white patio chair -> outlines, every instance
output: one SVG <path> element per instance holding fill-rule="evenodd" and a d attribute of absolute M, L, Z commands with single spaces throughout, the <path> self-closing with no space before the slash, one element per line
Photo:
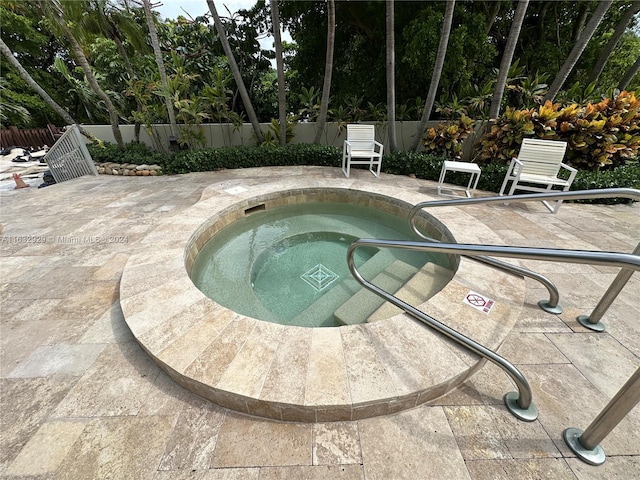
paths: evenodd
<path fill-rule="evenodd" d="M 575 177 L 577 170 L 562 163 L 566 150 L 567 142 L 527 138 L 523 140 L 517 159 L 513 157 L 499 194 L 502 197 L 509 181 L 513 182 L 509 191 L 508 195 L 513 195 L 515 190 L 523 190 L 533 192 L 547 192 L 553 190 L 553 186 L 562 187 L 562 191 L 568 191 Z M 546 201 L 541 201 L 552 213 L 556 213 L 561 206 L 562 200 L 558 200 L 553 207 Z M 569 172 L 568 179 L 557 177 L 561 167 Z"/>
<path fill-rule="evenodd" d="M 346 177 L 349 177 L 351 165 L 369 165 L 369 170 L 375 177 L 379 177 L 381 167 L 383 151 L 383 145 L 375 140 L 375 129 L 374 125 L 349 124 L 347 127 L 347 139 L 344 141 L 342 163 L 342 170 Z M 374 166 L 377 167 L 374 172 Z"/>

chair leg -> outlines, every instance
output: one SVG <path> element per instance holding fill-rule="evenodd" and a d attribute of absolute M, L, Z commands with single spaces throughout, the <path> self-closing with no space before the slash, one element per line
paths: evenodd
<path fill-rule="evenodd" d="M 553 209 L 552 213 L 557 213 L 563 201 L 564 200 L 557 200 Z M 564 187 L 562 191 L 565 192 L 569 190 L 570 186 L 571 185 L 568 185 Z"/>
<path fill-rule="evenodd" d="M 510 178 L 509 174 L 507 174 L 502 184 L 499 194 L 499 196 L 503 196 L 508 183 L 511 178 Z"/>
<path fill-rule="evenodd" d="M 348 178 L 349 178 L 350 172 L 350 156 L 343 155 L 342 164 L 342 170 L 344 175 Z"/>
<path fill-rule="evenodd" d="M 518 184 L 518 179 L 516 178 L 517 179 L 513 179 L 511 187 L 509 191 L 508 196 L 512 196 L 514 193 Z M 505 202 L 504 205 L 507 206 L 509 205 L 509 202 Z M 502 196 L 502 195 L 503 194 L 499 195 Z"/>

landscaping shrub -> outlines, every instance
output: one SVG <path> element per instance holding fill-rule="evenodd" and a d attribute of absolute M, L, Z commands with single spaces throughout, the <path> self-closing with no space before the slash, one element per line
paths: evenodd
<path fill-rule="evenodd" d="M 584 106 L 573 104 L 565 106 L 553 104 L 549 101 L 537 108 L 518 110 L 507 108 L 504 114 L 496 120 L 489 132 L 482 137 L 478 145 L 481 149 L 477 162 L 483 164 L 496 161 L 508 164 L 512 157 L 517 156 L 523 137 L 529 137 L 567 141 L 568 147 L 565 162 L 579 169 L 594 170 L 605 168 L 614 168 L 624 164 L 629 159 L 636 157 L 640 148 L 640 100 L 631 92 L 622 92 L 617 95 L 594 104 L 588 103 Z"/>
<path fill-rule="evenodd" d="M 168 174 L 208 171 L 223 169 L 245 168 L 271 166 L 311 165 L 339 167 L 341 160 L 341 150 L 335 147 L 321 145 L 301 144 L 295 144 L 284 147 L 276 146 L 251 147 L 245 146 L 228 147 L 181 151 L 164 158 L 161 164 L 163 172 Z"/>
<path fill-rule="evenodd" d="M 462 114 L 460 120 L 448 122 L 438 124 L 437 128 L 429 128 L 426 132 L 423 141 L 425 152 L 434 155 L 447 158 L 453 160 L 460 160 L 463 150 L 463 145 L 464 141 L 473 131 L 473 120 Z"/>
<path fill-rule="evenodd" d="M 595 171 L 578 171 L 570 190 L 581 190 L 611 188 L 629 188 L 640 189 L 640 165 L 637 161 L 614 169 Z M 623 198 L 610 198 L 608 199 L 582 200 L 577 202 L 586 203 L 610 204 L 627 203 L 632 203 L 632 200 Z"/>
<path fill-rule="evenodd" d="M 109 143 L 95 144 L 89 144 L 87 147 L 95 163 L 101 163 L 110 162 L 122 164 L 148 165 L 159 164 L 164 160 L 165 155 L 154 151 L 142 143 L 131 142 L 126 145 L 124 150 L 119 149 L 117 145 Z"/>

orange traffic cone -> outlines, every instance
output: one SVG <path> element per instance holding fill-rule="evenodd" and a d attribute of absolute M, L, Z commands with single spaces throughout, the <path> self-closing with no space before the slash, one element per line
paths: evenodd
<path fill-rule="evenodd" d="M 29 187 L 29 185 L 25 183 L 17 173 L 14 173 L 13 176 L 16 185 L 15 189 L 17 189 Z"/>

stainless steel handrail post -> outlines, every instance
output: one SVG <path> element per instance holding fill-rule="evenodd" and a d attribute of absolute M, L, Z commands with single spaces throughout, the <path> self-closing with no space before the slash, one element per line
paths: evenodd
<path fill-rule="evenodd" d="M 355 265 L 353 252 L 359 247 L 365 245 L 389 246 L 393 242 L 377 241 L 366 239 L 360 239 L 351 243 L 348 250 L 347 257 L 349 269 L 356 280 L 365 287 L 404 311 L 419 321 L 431 327 L 477 354 L 495 364 L 504 370 L 516 384 L 519 392 L 509 392 L 504 395 L 503 399 L 508 410 L 519 419 L 525 421 L 533 421 L 537 419 L 538 413 L 536 408 L 532 401 L 532 395 L 530 387 L 524 375 L 511 363 L 491 350 L 440 322 L 364 279 L 358 271 Z"/>
<path fill-rule="evenodd" d="M 601 189 L 559 192 L 526 194 L 522 195 L 508 196 L 509 202 L 523 202 L 547 200 L 572 200 L 621 197 L 640 201 L 640 190 L 628 188 L 612 188 L 608 189 Z M 604 325 L 599 321 L 634 272 L 627 270 L 622 270 L 614 280 L 590 316 L 580 315 L 576 320 L 587 328 L 596 331 L 604 331 Z M 421 238 L 432 241 L 418 230 L 415 224 L 415 216 L 421 210 L 428 207 L 450 206 L 489 203 L 504 203 L 508 199 L 504 196 L 495 196 L 491 197 L 469 198 L 425 201 L 415 205 L 409 213 L 409 224 L 414 233 Z M 523 268 L 519 273 L 513 265 L 484 257 L 474 257 L 488 264 L 491 259 L 497 267 L 527 276 L 540 282 L 547 288 L 550 297 L 548 301 L 542 300 L 538 302 L 540 308 L 550 313 L 562 313 L 562 308 L 556 304 L 559 298 L 557 289 L 552 282 L 541 275 Z M 640 242 L 632 254 L 636 255 L 640 254 Z"/>
<path fill-rule="evenodd" d="M 519 394 L 512 392 L 506 394 L 504 400 L 511 413 L 524 420 L 535 420 L 537 413 L 533 417 L 531 409 L 535 409 L 531 401 L 531 393 L 528 384 L 520 372 L 508 362 L 490 350 L 432 318 L 365 280 L 356 269 L 353 256 L 355 249 L 361 246 L 368 246 L 436 252 L 471 256 L 486 255 L 537 260 L 554 260 L 569 263 L 618 266 L 624 268 L 630 267 L 634 270 L 640 270 L 640 256 L 614 252 L 602 252 L 524 247 L 485 245 L 451 244 L 434 242 L 399 241 L 366 239 L 359 239 L 350 244 L 347 254 L 348 266 L 354 277 L 366 288 L 372 291 L 419 320 L 446 335 L 450 338 L 503 368 L 516 383 L 519 389 Z"/>
<path fill-rule="evenodd" d="M 568 428 L 563 433 L 564 440 L 574 453 L 582 460 L 592 465 L 601 465 L 606 459 L 604 451 L 599 444 L 640 401 L 640 367 L 635 372 L 592 422 L 584 432 L 576 428 Z"/>
<path fill-rule="evenodd" d="M 606 312 L 633 274 L 633 270 L 625 269 L 621 270 L 611 284 L 594 309 L 590 315 L 581 315 L 576 318 L 579 323 L 585 327 L 594 331 L 601 332 L 605 330 L 604 324 L 600 321 L 602 317 Z M 633 251 L 633 255 L 640 255 L 640 242 Z"/>

